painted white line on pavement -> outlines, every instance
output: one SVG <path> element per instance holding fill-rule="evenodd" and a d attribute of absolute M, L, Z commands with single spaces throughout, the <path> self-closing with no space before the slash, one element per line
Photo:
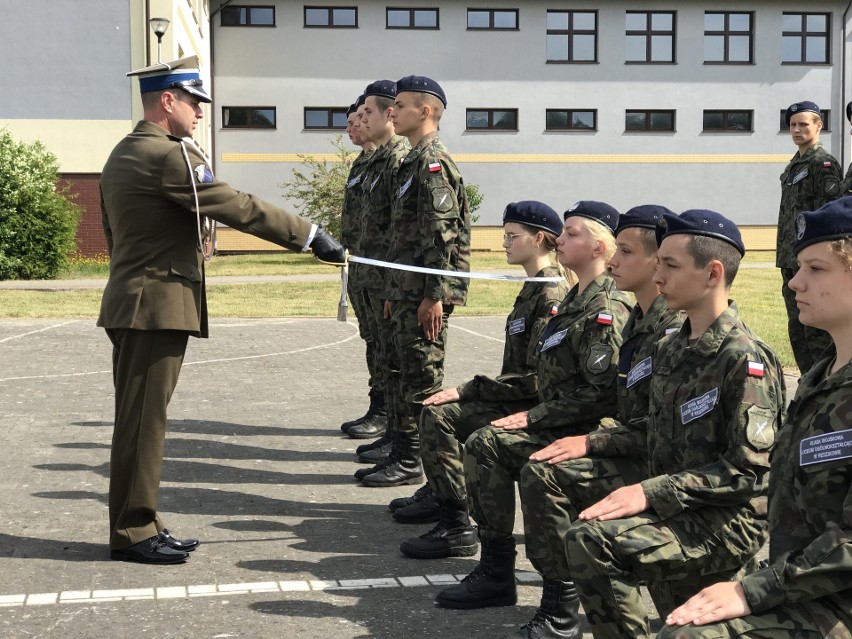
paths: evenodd
<path fill-rule="evenodd" d="M 224 584 L 211 584 L 104 590 L 80 590 L 46 593 L 0 595 L 0 608 L 70 604 L 96 604 L 121 601 L 183 599 L 203 597 L 314 591 L 318 592 L 383 588 L 412 588 L 428 586 L 444 586 L 459 583 L 466 575 L 441 574 L 437 575 L 390 577 L 367 579 L 309 580 L 253 582 Z M 516 579 L 520 584 L 541 582 L 541 577 L 536 573 L 525 571 L 516 571 Z"/>
<path fill-rule="evenodd" d="M 50 330 L 80 321 L 81 320 L 72 320 L 61 323 L 53 325 L 39 329 L 20 334 L 7 337 L 0 340 L 0 344 L 1 343 L 21 338 L 38 333 Z"/>
<path fill-rule="evenodd" d="M 485 335 L 469 329 L 460 326 L 456 323 L 452 323 L 450 327 L 452 329 L 457 329 L 479 337 L 502 343 L 506 342 L 504 338 L 496 338 L 492 336 Z"/>

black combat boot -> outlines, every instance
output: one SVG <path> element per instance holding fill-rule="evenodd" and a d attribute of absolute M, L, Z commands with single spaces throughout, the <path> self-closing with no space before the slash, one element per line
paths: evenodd
<path fill-rule="evenodd" d="M 373 413 L 362 422 L 354 425 L 345 432 L 351 439 L 371 439 L 380 436 L 387 430 L 388 424 L 388 418 L 383 405 L 381 407 L 377 407 Z"/>
<path fill-rule="evenodd" d="M 506 639 L 580 639 L 582 635 L 579 617 L 579 598 L 573 583 L 569 581 L 564 581 L 544 579 L 543 590 L 540 606 L 531 620 Z"/>
<path fill-rule="evenodd" d="M 393 499 L 389 504 L 388 508 L 392 513 L 399 509 L 410 505 L 434 493 L 428 480 L 427 483 L 417 489 L 412 496 Z"/>
<path fill-rule="evenodd" d="M 426 489 L 417 499 L 405 498 L 401 501 L 412 499 L 407 505 L 393 509 L 393 517 L 398 523 L 415 524 L 421 524 L 438 522 L 440 519 L 441 497 L 430 489 Z"/>
<path fill-rule="evenodd" d="M 438 604 L 449 608 L 466 609 L 513 605 L 517 604 L 517 590 L 514 572 L 515 556 L 515 539 L 511 536 L 488 538 L 480 534 L 482 549 L 480 562 L 474 570 L 457 585 L 441 591 L 436 598 Z"/>
<path fill-rule="evenodd" d="M 388 467 L 394 460 L 393 448 L 396 448 L 400 445 L 396 443 L 399 438 L 397 433 L 389 431 L 386 435 L 391 446 L 391 450 L 388 455 L 371 467 L 358 469 L 354 474 L 355 479 L 360 481 L 365 477 L 380 471 Z"/>
<path fill-rule="evenodd" d="M 390 454 L 392 447 L 390 439 L 384 435 L 371 444 L 359 446 L 356 450 L 359 462 L 364 463 L 376 464 L 380 462 Z"/>
<path fill-rule="evenodd" d="M 381 406 L 382 414 L 386 417 L 384 398 L 383 392 L 379 391 L 370 390 L 369 394 L 370 402 L 367 412 L 362 416 L 356 419 L 347 421 L 341 424 L 341 428 L 342 432 L 348 434 L 351 429 L 356 426 L 362 424 L 371 418 L 377 410 L 377 406 Z"/>
<path fill-rule="evenodd" d="M 440 518 L 438 523 L 428 532 L 418 537 L 414 537 L 403 541 L 400 547 L 401 552 L 410 557 L 420 559 L 431 559 L 458 556 L 474 556 L 478 549 L 476 530 L 471 526 L 464 500 L 440 500 Z"/>
<path fill-rule="evenodd" d="M 388 465 L 373 473 L 363 476 L 361 480 L 366 486 L 375 487 L 389 487 L 410 484 L 418 484 L 423 482 L 424 476 L 422 465 L 420 459 L 420 443 L 418 434 L 405 435 L 394 433 L 392 452 L 387 459 Z"/>

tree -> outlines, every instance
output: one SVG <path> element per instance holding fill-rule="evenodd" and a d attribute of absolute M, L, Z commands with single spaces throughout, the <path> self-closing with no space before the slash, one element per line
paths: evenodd
<path fill-rule="evenodd" d="M 67 265 L 68 255 L 76 250 L 76 229 L 81 216 L 81 208 L 72 203 L 68 184 L 59 184 L 58 159 L 40 142 L 28 143 L 15 141 L 10 132 L 4 128 L 0 133 L 0 279 L 30 279 L 53 278 Z"/>
<path fill-rule="evenodd" d="M 477 184 L 470 183 L 466 183 L 465 188 L 468 204 L 469 211 L 471 219 L 471 223 L 474 223 L 478 221 L 479 217 L 478 215 L 474 215 L 475 211 L 479 209 L 484 198 L 484 196 L 481 192 Z"/>

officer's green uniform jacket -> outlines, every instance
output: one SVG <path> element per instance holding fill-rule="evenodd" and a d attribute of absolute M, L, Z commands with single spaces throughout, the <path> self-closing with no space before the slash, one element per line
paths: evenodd
<path fill-rule="evenodd" d="M 198 243 L 198 228 L 192 184 L 195 180 L 202 215 L 291 249 L 301 250 L 307 242 L 312 224 L 251 195 L 239 192 L 213 177 L 201 155 L 192 144 L 185 144 L 192 170 L 187 165 L 178 140 L 157 124 L 142 120 L 114 149 L 103 170 L 100 181 L 103 225 L 110 255 L 110 276 L 103 295 L 98 325 L 105 328 L 125 328 L 143 330 L 181 330 L 203 337 L 208 335 L 203 256 Z"/>
<path fill-rule="evenodd" d="M 363 207 L 362 186 L 366 169 L 371 159 L 375 155 L 375 150 L 364 151 L 362 150 L 352 163 L 345 188 L 343 206 L 341 214 L 341 242 L 345 248 L 355 255 L 361 255 L 360 245 L 362 238 L 364 212 Z M 362 265 L 353 263 L 349 266 L 349 273 L 348 286 L 356 288 L 363 287 Z"/>
<path fill-rule="evenodd" d="M 554 428 L 570 428 L 571 432 L 577 434 L 593 430 L 602 418 L 615 416 L 617 412 L 616 383 L 618 354 L 622 341 L 622 329 L 628 318 L 632 305 L 630 298 L 616 289 L 612 279 L 607 273 L 597 276 L 581 294 L 578 285 L 572 288 L 548 323 L 536 345 L 536 356 L 539 391 L 538 403 L 528 413 L 528 427 L 530 431 Z"/>
<path fill-rule="evenodd" d="M 791 248 L 795 237 L 795 215 L 802 211 L 812 211 L 841 195 L 841 169 L 836 159 L 827 152 L 819 142 L 800 156 L 798 152 L 793 156 L 780 177 L 782 191 L 777 230 L 776 259 L 776 266 L 782 268 L 797 269 L 797 263 Z"/>
<path fill-rule="evenodd" d="M 655 349 L 647 417 L 630 423 L 644 430 L 650 477 L 641 484 L 651 507 L 662 518 L 670 517 L 684 510 L 708 506 L 737 508 L 749 503 L 755 516 L 765 516 L 770 450 L 774 443 L 777 427 L 783 418 L 785 391 L 781 366 L 774 352 L 757 338 L 739 319 L 736 304 L 732 302 L 695 343 L 690 343 L 690 323 L 687 318 L 680 331 L 663 338 Z"/>
<path fill-rule="evenodd" d="M 525 282 L 515 301 L 512 311 L 507 320 L 505 330 L 505 342 L 501 372 L 495 379 L 481 374 L 457 388 L 461 401 L 480 400 L 498 402 L 535 398 L 538 390 L 536 364 L 535 358 L 538 339 L 549 321 L 568 292 L 567 281 L 559 282 Z M 561 274 L 556 267 L 547 267 L 538 272 L 536 277 L 556 277 Z"/>
<path fill-rule="evenodd" d="M 778 435 L 778 443 L 773 453 L 769 491 L 770 565 L 744 577 L 742 585 L 753 613 L 758 614 L 772 608 L 814 600 L 821 604 L 807 609 L 826 637 L 847 636 L 852 632 L 852 420 L 852 364 L 848 364 L 828 378 L 826 376 L 832 361 L 827 359 L 818 363 L 800 380 L 796 396 L 789 408 L 787 418 Z"/>
<path fill-rule="evenodd" d="M 374 259 L 385 260 L 390 246 L 392 209 L 396 194 L 395 185 L 396 175 L 400 164 L 411 149 L 406 138 L 401 136 L 393 136 L 386 144 L 375 150 L 368 162 L 361 181 L 362 219 L 357 255 Z M 361 286 L 376 294 L 385 294 L 387 269 L 358 263 L 359 279 Z"/>
<path fill-rule="evenodd" d="M 397 173 L 396 196 L 392 216 L 391 243 L 388 255 L 389 262 L 453 271 L 469 271 L 470 237 L 470 219 L 466 195 L 462 178 L 446 148 L 437 137 L 437 132 L 432 132 L 419 141 L 402 162 Z M 465 305 L 469 281 L 463 278 L 421 274 L 393 269 L 388 272 L 387 299 L 419 302 L 425 299 L 441 300 L 444 304 Z"/>

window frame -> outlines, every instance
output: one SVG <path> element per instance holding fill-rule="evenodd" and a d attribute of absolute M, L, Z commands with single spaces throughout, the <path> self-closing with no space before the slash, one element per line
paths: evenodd
<path fill-rule="evenodd" d="M 702 133 L 741 134 L 754 132 L 754 109 L 704 109 L 702 112 Z M 749 128 L 745 130 L 732 128 L 727 126 L 727 121 L 729 114 L 747 114 L 749 121 Z M 708 129 L 704 124 L 704 120 L 708 113 L 717 113 L 721 114 L 724 127 Z"/>
<path fill-rule="evenodd" d="M 598 110 L 587 108 L 573 108 L 569 109 L 557 108 L 547 108 L 545 111 L 545 131 L 550 132 L 598 132 Z M 572 115 L 579 112 L 586 113 L 591 113 L 593 118 L 593 128 L 577 127 L 571 126 L 572 119 Z M 570 124 L 565 127 L 549 127 L 547 123 L 547 116 L 551 113 L 563 113 L 567 114 L 567 120 Z"/>
<path fill-rule="evenodd" d="M 440 8 L 436 7 L 398 7 L 388 6 L 386 9 L 386 30 L 440 30 Z M 417 11 L 433 11 L 435 15 L 435 27 L 416 26 L 415 22 L 415 15 Z M 409 26 L 404 27 L 398 26 L 389 26 L 389 15 L 391 11 L 409 12 Z"/>
<path fill-rule="evenodd" d="M 625 15 L 632 14 L 636 15 L 643 14 L 646 16 L 647 29 L 643 30 L 627 29 L 625 24 L 625 37 L 634 36 L 644 36 L 646 40 L 645 43 L 646 60 L 629 60 L 625 59 L 625 64 L 637 65 L 638 64 L 647 64 L 654 65 L 677 64 L 677 11 L 637 10 L 626 10 Z M 667 61 L 656 61 L 651 59 L 652 55 L 652 38 L 655 36 L 666 35 L 671 37 L 672 55 L 672 59 Z M 672 18 L 672 31 L 655 31 L 652 26 L 652 22 L 651 17 L 655 14 L 669 14 Z"/>
<path fill-rule="evenodd" d="M 222 129 L 235 130 L 277 130 L 277 108 L 274 106 L 236 106 L 221 106 Z M 226 116 L 226 110 L 244 110 L 248 112 L 247 120 L 249 124 L 243 125 L 226 124 L 227 119 Z M 273 121 L 272 126 L 268 126 L 258 125 L 253 123 L 255 111 L 260 111 L 263 110 L 267 111 L 271 110 L 273 114 Z"/>
<path fill-rule="evenodd" d="M 305 106 L 303 109 L 303 131 L 345 131 L 346 125 L 336 127 L 332 124 L 335 112 L 344 114 L 345 121 L 348 107 L 336 106 Z M 324 126 L 308 126 L 307 119 L 308 111 L 326 111 L 327 115 L 327 124 Z"/>
<path fill-rule="evenodd" d="M 274 28 L 277 24 L 277 14 L 275 5 L 233 5 L 223 7 L 220 16 L 220 27 L 247 27 Z M 224 21 L 225 12 L 229 9 L 247 9 L 246 14 L 247 24 L 225 24 Z M 255 24 L 251 23 L 251 9 L 272 9 L 273 18 L 272 19 L 272 24 Z"/>
<path fill-rule="evenodd" d="M 318 5 L 303 5 L 303 28 L 316 28 L 321 29 L 325 28 L 332 29 L 355 29 L 359 28 L 359 12 L 357 6 L 340 6 Z M 333 19 L 335 10 L 349 10 L 354 11 L 355 17 L 355 21 L 353 25 L 348 24 L 342 25 L 334 24 Z M 307 14 L 308 10 L 323 10 L 327 11 L 328 19 L 328 24 L 319 25 L 317 24 L 308 24 L 307 19 Z"/>
<path fill-rule="evenodd" d="M 802 17 L 802 31 L 793 32 L 789 31 L 784 31 L 782 26 L 781 36 L 782 38 L 782 55 L 783 53 L 783 39 L 786 37 L 799 37 L 801 41 L 800 52 L 801 58 L 797 61 L 789 61 L 781 60 L 781 65 L 818 66 L 827 66 L 832 64 L 831 59 L 831 13 L 813 12 L 785 11 L 782 14 L 782 22 L 784 16 L 792 16 L 796 15 Z M 820 62 L 811 62 L 806 60 L 807 39 L 817 35 L 824 36 L 825 40 L 825 60 Z M 822 16 L 826 18 L 826 31 L 822 32 L 813 32 L 807 31 L 807 16 Z"/>
<path fill-rule="evenodd" d="M 625 109 L 625 133 L 672 133 L 676 132 L 676 109 Z M 652 116 L 657 113 L 671 114 L 672 120 L 672 125 L 671 129 L 666 129 L 650 128 Z M 629 129 L 627 126 L 627 115 L 636 113 L 645 113 L 645 127 L 640 129 Z"/>
<path fill-rule="evenodd" d="M 704 60 L 702 64 L 709 65 L 751 65 L 755 64 L 755 11 L 720 11 L 713 10 L 704 12 L 705 20 L 708 15 L 724 15 L 724 27 L 722 31 L 707 31 L 705 22 L 705 28 L 703 33 L 704 39 L 708 36 L 722 36 L 724 39 L 724 60 L 716 60 L 712 61 Z M 749 57 L 748 61 L 731 61 L 728 59 L 730 55 L 730 36 L 741 36 L 747 33 L 749 40 Z M 733 15 L 749 15 L 749 32 L 737 31 L 731 31 L 729 27 L 730 23 L 730 17 Z"/>
<path fill-rule="evenodd" d="M 822 109 L 822 115 L 823 127 L 820 131 L 824 133 L 831 133 L 831 120 L 833 113 L 833 109 Z M 780 116 L 779 125 L 780 123 L 779 133 L 785 133 L 789 135 L 789 126 L 785 123 L 786 115 L 786 109 L 780 109 Z"/>
<path fill-rule="evenodd" d="M 494 9 L 474 7 L 468 7 L 466 15 L 467 19 L 466 26 L 466 31 L 520 31 L 520 8 L 513 9 L 503 8 Z M 514 13 L 515 17 L 515 27 L 494 27 L 494 21 L 495 13 Z M 470 27 L 470 12 L 477 12 L 482 13 L 487 12 L 489 15 L 489 27 Z"/>
<path fill-rule="evenodd" d="M 467 108 L 465 112 L 465 132 L 519 132 L 519 108 L 511 108 L 491 107 L 489 108 L 482 107 L 478 108 Z M 515 128 L 494 127 L 494 112 L 513 112 L 515 117 Z M 469 118 L 470 112 L 486 112 L 488 115 L 488 125 L 485 127 L 469 127 Z"/>
<path fill-rule="evenodd" d="M 563 35 L 568 36 L 568 59 L 546 59 L 547 64 L 599 64 L 599 11 L 595 9 L 582 10 L 578 9 L 547 9 L 547 17 L 551 14 L 570 14 L 568 29 L 552 29 L 546 28 L 546 36 L 555 35 Z M 575 35 L 590 35 L 594 36 L 594 60 L 573 60 L 574 38 Z M 574 15 L 577 13 L 589 13 L 594 14 L 595 20 L 595 27 L 593 31 L 583 29 L 577 30 L 573 29 Z"/>

